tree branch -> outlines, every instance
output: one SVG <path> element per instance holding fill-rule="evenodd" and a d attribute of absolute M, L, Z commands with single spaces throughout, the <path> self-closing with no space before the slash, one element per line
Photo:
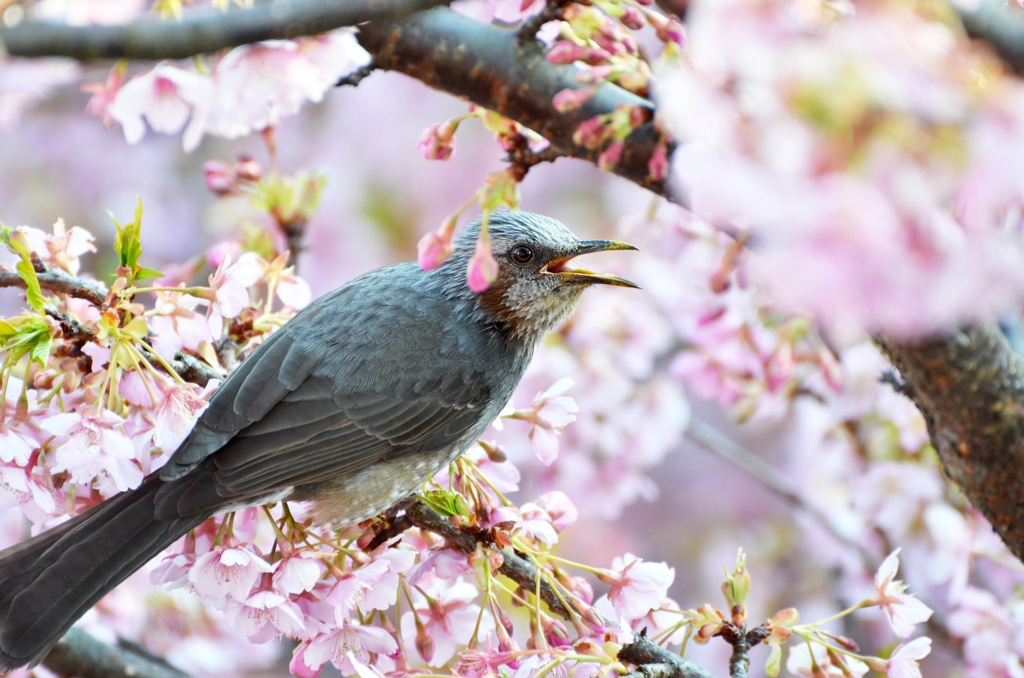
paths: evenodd
<path fill-rule="evenodd" d="M 876 341 L 901 374 L 909 395 L 925 417 L 930 435 L 948 478 L 958 486 L 977 510 L 984 514 L 1013 553 L 1024 561 L 1024 503 L 1019 499 L 1024 491 L 1024 364 L 996 325 L 966 326 L 949 336 L 913 341 L 902 341 L 886 335 L 875 336 Z"/>
<path fill-rule="evenodd" d="M 44 666 L 60 676 L 75 676 L 79 678 L 188 678 L 186 674 L 165 663 L 154 660 L 124 648 L 112 646 L 99 641 L 80 629 L 72 628 L 50 651 L 42 661 Z"/>
<path fill-rule="evenodd" d="M 622 662 L 632 664 L 639 668 L 636 672 L 629 674 L 622 678 L 715 678 L 713 674 L 698 666 L 683 659 L 678 655 L 656 644 L 647 637 L 645 629 L 634 637 L 634 642 L 623 646 L 616 657 Z"/>
<path fill-rule="evenodd" d="M 475 551 L 478 541 L 476 537 L 455 527 L 445 518 L 422 502 L 417 500 L 406 509 L 406 515 L 412 525 L 443 537 L 449 545 L 468 555 Z M 506 548 L 496 549 L 503 556 L 503 562 L 496 572 L 509 578 L 527 591 L 535 591 L 537 578 L 537 569 L 533 564 Z M 571 618 L 570 614 L 548 582 L 542 579 L 540 584 L 541 598 L 553 612 L 567 619 Z"/>
<path fill-rule="evenodd" d="M 52 292 L 86 300 L 98 307 L 102 305 L 106 299 L 107 291 L 100 283 L 76 277 L 61 270 L 51 269 L 36 273 L 42 287 Z M 15 287 L 26 288 L 25 282 L 17 272 L 0 270 L 0 287 Z"/>
<path fill-rule="evenodd" d="M 227 12 L 208 9 L 187 12 L 180 21 L 162 21 L 157 18 L 142 19 L 123 26 L 71 26 L 54 22 L 28 21 L 9 27 L 0 22 L 0 44 L 10 55 L 24 57 L 63 56 L 81 60 L 120 58 L 156 60 L 186 58 L 194 55 L 269 39 L 285 39 L 315 34 L 372 20 L 394 18 L 449 2 L 444 0 L 278 0 L 274 2 L 260 3 L 250 9 L 232 9 Z"/>
<path fill-rule="evenodd" d="M 62 270 L 46 268 L 38 261 L 36 274 L 42 288 L 51 292 L 85 300 L 97 307 L 102 307 L 106 301 L 108 290 L 100 283 L 76 277 Z M 177 352 L 170 364 L 183 380 L 203 386 L 215 379 L 223 379 L 223 375 L 205 363 L 190 355 L 182 352 Z M 61 323 L 68 337 L 88 341 L 96 340 L 94 332 L 67 314 L 47 311 L 49 315 Z M 0 288 L 9 287 L 27 288 L 19 273 L 0 270 Z M 155 368 L 164 369 L 160 363 L 156 361 Z"/>
<path fill-rule="evenodd" d="M 596 164 L 602 149 L 590 149 L 573 141 L 573 135 L 580 123 L 599 115 L 610 113 L 619 105 L 640 106 L 654 113 L 653 103 L 610 83 L 602 84 L 593 96 L 576 111 L 561 114 L 553 106 L 553 96 L 563 89 L 582 87 L 574 78 L 580 72 L 573 66 L 552 64 L 545 58 L 543 45 L 535 40 L 520 41 L 515 30 L 482 23 L 445 8 L 438 8 L 393 21 L 374 22 L 360 29 L 359 41 L 373 56 L 377 68 L 403 72 L 435 88 L 458 96 L 508 117 L 544 136 L 559 154 L 583 159 Z M 629 135 L 621 160 L 612 171 L 660 195 L 670 197 L 667 183 L 650 178 L 647 165 L 657 145 L 659 136 L 652 122 L 646 122 Z"/>

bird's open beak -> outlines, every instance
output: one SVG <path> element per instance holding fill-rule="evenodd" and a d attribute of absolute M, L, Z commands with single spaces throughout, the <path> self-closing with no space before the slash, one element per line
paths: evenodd
<path fill-rule="evenodd" d="M 552 260 L 546 267 L 546 273 L 558 275 L 563 282 L 589 285 L 594 284 L 605 284 L 639 289 L 638 285 L 613 275 L 597 273 L 589 270 L 568 268 L 568 262 L 578 256 L 602 251 L 621 250 L 638 250 L 633 246 L 625 242 L 606 240 L 588 240 L 579 242 L 579 248 L 569 256 Z"/>

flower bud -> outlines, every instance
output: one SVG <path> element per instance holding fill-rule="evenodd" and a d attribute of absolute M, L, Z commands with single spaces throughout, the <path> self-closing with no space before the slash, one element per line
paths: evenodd
<path fill-rule="evenodd" d="M 215 160 L 210 160 L 204 164 L 203 169 L 204 176 L 208 190 L 220 196 L 232 194 L 236 192 L 237 188 L 234 175 L 225 163 Z"/>

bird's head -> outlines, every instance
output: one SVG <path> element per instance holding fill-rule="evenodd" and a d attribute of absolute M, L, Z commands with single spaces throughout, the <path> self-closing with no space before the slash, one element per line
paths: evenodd
<path fill-rule="evenodd" d="M 491 317 L 510 328 L 515 335 L 535 340 L 557 327 L 572 313 L 586 288 L 598 284 L 637 288 L 635 284 L 615 276 L 572 267 L 569 262 L 580 255 L 611 250 L 636 250 L 633 246 L 622 242 L 606 240 L 580 240 L 557 220 L 537 214 L 512 211 L 492 213 L 488 224 L 493 255 L 498 264 L 497 280 L 476 298 L 479 307 Z M 478 220 L 468 226 L 456 239 L 455 255 L 449 263 L 460 268 L 464 275 L 467 264 L 475 249 L 480 227 Z"/>

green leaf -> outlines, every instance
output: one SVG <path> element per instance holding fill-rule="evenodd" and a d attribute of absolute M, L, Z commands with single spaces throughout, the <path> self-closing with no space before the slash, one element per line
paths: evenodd
<path fill-rule="evenodd" d="M 50 354 L 52 339 L 48 332 L 39 338 L 31 349 L 31 359 L 37 361 L 41 366 L 45 367 Z"/>
<path fill-rule="evenodd" d="M 164 274 L 151 268 L 144 267 L 135 272 L 135 280 L 138 280 L 152 278 L 160 278 L 164 277 Z"/>
<path fill-rule="evenodd" d="M 44 312 L 44 299 L 38 277 L 32 264 L 30 250 L 26 247 L 27 241 L 23 233 L 19 233 L 0 223 L 0 241 L 7 245 L 8 249 L 19 256 L 20 260 L 16 265 L 16 271 L 26 284 L 27 300 L 31 307 L 38 312 Z"/>
<path fill-rule="evenodd" d="M 112 213 L 110 215 L 117 229 L 117 234 L 115 238 L 114 248 L 118 255 L 120 266 L 129 269 L 134 274 L 138 266 L 138 261 L 141 256 L 142 250 L 140 239 L 142 210 L 141 198 L 138 198 L 134 221 L 123 226 L 119 223 Z"/>
<path fill-rule="evenodd" d="M 426 493 L 423 497 L 425 503 L 439 513 L 448 517 L 457 515 L 470 516 L 470 509 L 468 504 L 464 498 L 459 494 L 455 492 L 444 490 L 433 490 Z"/>
<path fill-rule="evenodd" d="M 19 274 L 26 284 L 26 297 L 29 304 L 34 310 L 41 313 L 44 311 L 45 303 L 40 284 L 36 273 L 29 257 L 26 254 L 16 265 L 16 270 Z"/>
<path fill-rule="evenodd" d="M 5 320 L 0 320 L 0 349 L 7 351 L 11 360 L 16 361 L 27 354 L 44 365 L 49 356 L 51 343 L 50 325 L 41 317 L 30 315 L 22 315 Z"/>

